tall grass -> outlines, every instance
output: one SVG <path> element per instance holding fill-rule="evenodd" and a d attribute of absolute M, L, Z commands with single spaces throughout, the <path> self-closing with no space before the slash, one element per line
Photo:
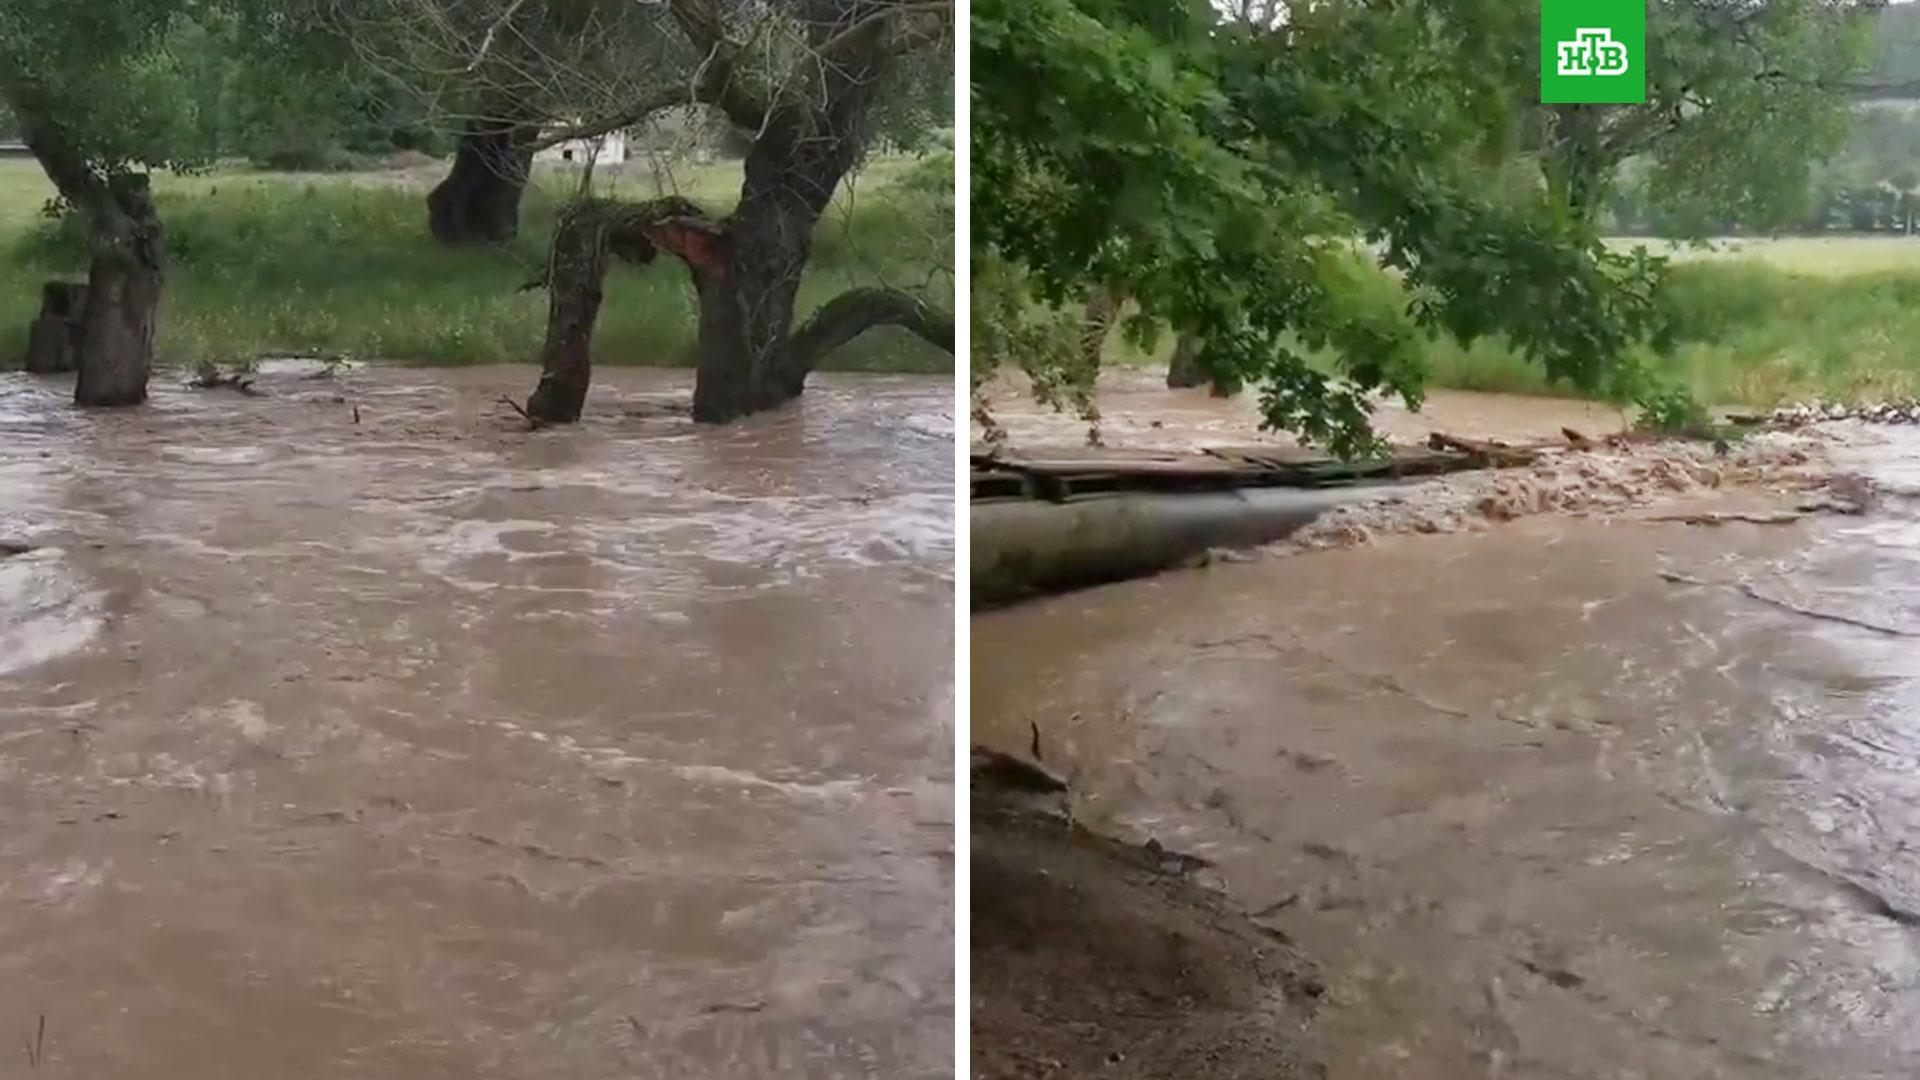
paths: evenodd
<path fill-rule="evenodd" d="M 1815 398 L 1854 402 L 1920 395 L 1920 265 L 1844 274 L 1826 268 L 1802 274 L 1759 259 L 1689 261 L 1673 266 L 1669 296 L 1678 329 L 1674 348 L 1665 355 L 1640 348 L 1635 359 L 1688 389 L 1703 403 L 1762 407 Z M 1572 393 L 1568 387 L 1552 385 L 1538 369 L 1494 338 L 1464 348 L 1448 340 L 1433 343 L 1433 379 L 1436 386 L 1528 393 Z"/>
<path fill-rule="evenodd" d="M 426 236 L 424 195 L 433 175 L 339 176 L 232 173 L 162 180 L 156 196 L 167 231 L 170 263 L 157 347 L 162 362 L 240 361 L 268 355 L 320 354 L 421 363 L 468 364 L 535 359 L 546 325 L 546 293 L 521 288 L 539 273 L 565 192 L 564 177 L 551 177 L 528 192 L 518 241 L 500 249 L 445 249 Z M 952 226 L 945 203 L 903 162 L 879 162 L 822 221 L 799 302 L 802 313 L 849 285 L 874 283 L 951 285 L 936 268 L 950 264 Z M 85 276 L 85 238 L 76 221 L 37 212 L 50 192 L 29 162 L 0 166 L 0 364 L 19 357 L 44 278 Z M 697 311 L 688 275 L 670 258 L 645 269 L 617 266 L 610 275 L 594 346 L 601 363 L 668 366 L 690 363 Z M 904 334 L 884 329 L 865 336 L 827 359 L 828 367 L 863 370 L 950 371 L 951 358 Z M 700 169 L 682 179 L 681 191 L 723 213 L 738 187 L 738 165 Z M 619 194 L 646 197 L 637 179 L 614 179 Z"/>
<path fill-rule="evenodd" d="M 1920 395 L 1920 241 L 1874 237 L 1768 241 L 1746 240 L 1714 250 L 1675 248 L 1668 299 L 1677 323 L 1677 341 L 1666 355 L 1639 348 L 1631 358 L 1710 404 L 1762 407 L 1815 398 L 1854 403 Z M 1577 389 L 1550 381 L 1539 368 L 1495 336 L 1464 346 L 1447 338 L 1429 342 L 1430 387 L 1578 397 Z M 1151 354 L 1133 348 L 1116 335 L 1108 344 L 1108 357 L 1123 363 L 1165 363 L 1174 343 L 1165 334 Z M 1404 294 L 1383 274 L 1360 281 L 1371 302 L 1405 304 Z"/>

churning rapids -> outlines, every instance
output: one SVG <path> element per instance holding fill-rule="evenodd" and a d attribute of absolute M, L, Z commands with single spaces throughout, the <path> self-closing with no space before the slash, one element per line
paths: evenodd
<path fill-rule="evenodd" d="M 1075 816 L 1099 829 L 1201 855 L 1238 905 L 1321 961 L 1328 981 L 1316 1029 L 1332 1078 L 1630 1077 L 1813 1080 L 1920 1075 L 1920 465 L 1920 437 L 1897 429 L 1842 440 L 1835 467 L 1872 476 L 1882 495 L 1867 515 L 1703 528 L 1633 516 L 1536 517 L 1482 532 L 1388 537 L 1371 546 L 1264 557 L 1064 596 L 973 618 L 975 738 L 1012 753 L 1040 745 L 1046 764 L 1071 778 Z"/>
<path fill-rule="evenodd" d="M 144 409 L 83 415 L 60 382 L 0 376 L 0 537 L 34 547 L 0 563 L 0 1053 L 31 1054 L 56 1077 L 506 1077 L 949 1077 L 952 1058 L 952 401 L 946 379 L 822 376 L 797 406 L 723 429 L 698 428 L 667 403 L 686 400 L 684 374 L 601 370 L 582 427 L 529 434 L 496 398 L 531 386 L 528 369 L 318 371 L 284 364 L 261 377 L 262 397 L 184 390 L 165 377 Z"/>

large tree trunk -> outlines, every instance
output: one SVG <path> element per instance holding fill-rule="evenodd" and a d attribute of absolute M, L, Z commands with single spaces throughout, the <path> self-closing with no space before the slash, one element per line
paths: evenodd
<path fill-rule="evenodd" d="M 542 378 L 526 406 L 528 417 L 543 423 L 571 423 L 579 420 L 591 379 L 591 340 L 603 298 L 603 282 L 612 257 L 643 266 L 653 262 L 662 246 L 671 250 L 693 267 L 698 285 L 701 266 L 715 257 L 710 253 L 721 241 L 720 227 L 709 223 L 697 205 L 674 196 L 638 203 L 588 199 L 574 204 L 561 217 L 543 282 L 550 290 L 549 318 L 542 353 Z"/>
<path fill-rule="evenodd" d="M 540 383 L 526 405 L 527 415 L 542 423 L 577 422 L 591 379 L 591 339 L 602 297 L 602 284 L 612 256 L 640 265 L 652 263 L 661 249 L 676 255 L 690 269 L 701 304 L 702 363 L 723 362 L 697 384 L 695 414 L 702 421 L 721 422 L 790 400 L 822 357 L 876 325 L 896 325 L 951 353 L 955 339 L 952 315 L 907 292 L 879 287 L 850 289 L 824 304 L 790 335 L 782 331 L 778 348 L 785 367 L 733 362 L 737 354 L 724 350 L 704 351 L 717 341 L 734 348 L 745 339 L 737 330 L 750 321 L 733 316 L 742 294 L 733 288 L 731 227 L 713 222 L 685 199 L 666 198 L 633 204 L 596 200 L 576 204 L 563 216 L 545 281 L 552 292 Z M 739 395 L 716 403 L 710 396 L 719 388 Z"/>
<path fill-rule="evenodd" d="M 75 152 L 69 139 L 56 129 L 40 128 L 30 131 L 28 143 L 59 192 L 87 218 L 92 252 L 85 308 L 76 345 L 76 404 L 87 406 L 127 406 L 146 401 L 164 272 L 164 235 L 146 175 L 105 170 Z"/>
<path fill-rule="evenodd" d="M 790 339 L 796 296 L 810 256 L 813 231 L 835 190 L 862 153 L 867 116 L 884 59 L 885 31 L 877 21 L 841 36 L 842 49 L 816 72 L 817 82 L 799 96 L 779 102 L 770 110 L 746 159 L 741 200 L 730 222 L 717 266 L 695 267 L 701 312 L 694 418 L 706 422 L 721 423 L 780 405 L 800 395 L 818 355 L 794 350 Z"/>
<path fill-rule="evenodd" d="M 96 236 L 78 348 L 78 377 L 74 399 L 79 405 L 110 406 L 139 404 L 146 399 L 163 281 L 161 258 L 161 228 L 144 175 L 116 176 L 111 183 L 114 204 L 122 218 L 107 236 Z"/>
<path fill-rule="evenodd" d="M 1221 380 L 1210 373 L 1198 362 L 1204 344 L 1202 339 L 1190 334 L 1183 334 L 1178 337 L 1175 351 L 1170 364 L 1166 381 L 1169 388 L 1178 389 L 1208 386 L 1213 397 L 1226 398 L 1234 396 L 1240 388 L 1237 384 Z"/>
<path fill-rule="evenodd" d="M 521 200 L 529 177 L 537 125 L 504 121 L 475 122 L 460 137 L 450 173 L 428 196 L 430 230 L 435 239 L 448 245 L 505 244 L 517 236 Z"/>
<path fill-rule="evenodd" d="M 1179 336 L 1169 368 L 1166 381 L 1168 387 L 1175 389 L 1193 388 L 1208 384 L 1210 380 L 1208 373 L 1199 363 L 1200 341 L 1191 335 L 1184 334 Z"/>
<path fill-rule="evenodd" d="M 825 352 L 878 322 L 896 322 L 952 349 L 952 320 L 893 290 L 858 290 L 825 305 L 799 334 L 793 334 L 795 300 L 811 251 L 812 232 L 834 192 L 863 150 L 866 121 L 891 31 L 890 11 L 878 2 L 851 4 L 834 21 L 815 26 L 821 48 L 802 77 L 781 82 L 771 101 L 759 102 L 731 77 L 733 45 L 720 36 L 710 10 L 698 4 L 676 5 L 673 11 L 697 42 L 712 41 L 704 89 L 739 124 L 756 130 L 737 210 L 725 223 L 712 223 L 688 205 L 666 208 L 664 200 L 622 208 L 596 204 L 613 225 L 599 235 L 607 250 L 643 262 L 662 249 L 679 257 L 691 270 L 700 307 L 693 417 L 701 422 L 722 423 L 785 403 L 802 393 L 806 377 Z M 588 379 L 587 344 L 605 259 L 577 259 L 576 240 L 559 246 L 549 276 L 554 289 L 542 382 L 527 410 L 536 419 L 576 419 Z M 590 289 L 564 262 L 591 268 Z"/>
<path fill-rule="evenodd" d="M 703 422 L 722 423 L 785 403 L 801 393 L 808 370 L 791 353 L 789 336 L 800 279 L 810 255 L 811 233 L 818 216 L 790 194 L 754 188 L 750 167 L 749 194 L 728 226 L 726 246 L 715 261 L 694 267 L 700 312 L 694 418 Z"/>
<path fill-rule="evenodd" d="M 547 277 L 550 296 L 548 328 L 542 352 L 543 376 L 525 408 L 530 418 L 541 422 L 570 423 L 579 420 L 591 378 L 591 338 L 603 297 L 602 288 L 607 263 L 603 230 L 585 205 L 568 212 L 556 231 Z"/>

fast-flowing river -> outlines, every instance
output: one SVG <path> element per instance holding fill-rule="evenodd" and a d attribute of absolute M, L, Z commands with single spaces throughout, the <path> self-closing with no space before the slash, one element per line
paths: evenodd
<path fill-rule="evenodd" d="M 1388 538 L 1370 547 L 1260 558 L 1063 596 L 973 618 L 974 737 L 1018 754 L 1037 741 L 1046 764 L 1072 778 L 1076 816 L 1100 829 L 1209 858 L 1211 881 L 1325 965 L 1328 987 L 1317 1027 L 1332 1078 L 1636 1077 L 1829 1079 L 1920 1076 L 1920 465 L 1920 437 L 1894 430 L 1838 451 L 1838 467 L 1873 475 L 1884 495 L 1868 515 L 1710 528 L 1616 517 L 1540 517 L 1478 533 Z"/>
<path fill-rule="evenodd" d="M 952 401 L 946 379 L 822 376 L 796 407 L 716 430 L 686 420 L 684 374 L 602 370 L 579 428 L 529 433 L 497 398 L 532 386 L 530 369 L 320 371 L 282 364 L 259 380 L 264 396 L 183 389 L 167 374 L 146 408 L 79 413 L 64 382 L 0 376 L 0 538 L 35 548 L 0 560 L 0 1038 L 16 1068 L 78 1078 L 948 1077 L 952 1074 Z"/>

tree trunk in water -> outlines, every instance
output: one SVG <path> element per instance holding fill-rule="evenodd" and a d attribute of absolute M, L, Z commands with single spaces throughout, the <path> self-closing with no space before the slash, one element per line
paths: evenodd
<path fill-rule="evenodd" d="M 847 28 L 806 76 L 804 86 L 784 91 L 764 117 L 745 163 L 741 199 L 711 264 L 693 263 L 701 309 L 694 419 L 718 424 L 782 404 L 800 395 L 818 354 L 794 350 L 790 335 L 797 292 L 810 257 L 813 230 L 837 188 L 863 151 L 869 112 L 886 57 L 891 20 L 861 14 L 874 5 L 846 5 Z"/>
<path fill-rule="evenodd" d="M 163 235 L 145 175 L 125 174 L 112 177 L 106 184 L 110 207 L 97 213 L 94 229 L 94 250 L 77 348 L 75 403 L 84 406 L 124 406 L 145 402 L 163 283 Z"/>
<path fill-rule="evenodd" d="M 591 379 L 591 340 L 603 298 L 603 281 L 613 257 L 641 266 L 651 264 L 664 246 L 697 270 L 708 249 L 719 243 L 719 228 L 708 223 L 698 206 L 682 198 L 666 197 L 636 204 L 594 199 L 577 202 L 565 210 L 557 229 L 544 282 L 550 291 L 549 319 L 542 354 L 542 378 L 524 409 L 531 420 L 543 423 L 573 423 L 579 420 Z"/>
<path fill-rule="evenodd" d="M 460 137 L 451 172 L 428 196 L 430 230 L 435 239 L 447 245 L 504 244 L 517 237 L 520 205 L 532 162 L 531 142 L 538 136 L 535 126 L 497 122 L 474 125 Z"/>
<path fill-rule="evenodd" d="M 606 246 L 602 239 L 601 225 L 585 211 L 569 213 L 560 224 L 555 237 L 549 271 L 550 303 L 548 329 L 542 353 L 543 376 L 525 408 L 531 419 L 555 424 L 578 422 L 591 379 L 591 338 L 603 297 L 602 284 L 606 270 Z"/>
<path fill-rule="evenodd" d="M 540 383 L 524 409 L 530 418 L 541 423 L 571 423 L 579 418 L 591 378 L 590 342 L 602 296 L 602 283 L 612 257 L 640 265 L 651 264 L 662 249 L 679 257 L 689 268 L 702 302 L 702 341 L 738 342 L 728 304 L 738 296 L 730 291 L 730 228 L 710 221 L 692 202 L 670 197 L 637 204 L 592 200 L 575 204 L 562 217 L 545 282 L 552 292 Z M 742 396 L 749 406 L 731 413 L 705 405 L 703 419 L 730 419 L 758 408 L 790 399 L 819 358 L 876 325 L 898 325 L 951 354 L 955 337 L 952 315 L 911 294 L 890 287 L 851 288 L 820 307 L 802 326 L 782 336 L 781 351 L 792 380 L 763 391 L 753 389 L 752 365 L 722 371 L 722 381 L 705 383 L 710 393 L 737 370 L 748 370 L 751 379 Z"/>
<path fill-rule="evenodd" d="M 92 253 L 84 309 L 75 346 L 76 404 L 84 406 L 127 406 L 146 401 L 158 312 L 163 287 L 164 235 L 146 174 L 122 172 L 98 164 L 75 150 L 72 138 L 57 126 L 31 125 L 26 141 L 55 187 L 87 220 Z"/>
<path fill-rule="evenodd" d="M 40 313 L 31 327 L 28 347 L 23 366 L 26 372 L 40 374 L 62 373 L 75 371 L 78 342 L 84 316 L 87 287 L 83 282 L 49 281 L 44 286 Z"/>
<path fill-rule="evenodd" d="M 801 394 L 808 370 L 793 358 L 789 336 L 799 282 L 810 254 L 811 233 L 818 216 L 787 192 L 755 190 L 749 167 L 748 193 L 728 226 L 726 244 L 709 262 L 693 264 L 700 309 L 694 419 L 720 424 L 785 403 Z"/>
<path fill-rule="evenodd" d="M 894 289 L 856 289 L 828 303 L 796 334 L 793 330 L 795 299 L 810 256 L 813 230 L 835 191 L 862 151 L 865 125 L 893 22 L 860 4 L 847 9 L 843 34 L 820 31 L 826 44 L 807 78 L 782 87 L 763 107 L 737 88 L 715 91 L 731 117 L 759 131 L 747 158 L 739 206 L 723 224 L 713 222 L 684 200 L 664 199 L 642 204 L 583 203 L 570 213 L 548 274 L 554 291 L 541 382 L 526 411 L 537 420 L 577 419 L 590 375 L 588 349 L 607 253 L 644 264 L 664 249 L 680 258 L 692 273 L 700 308 L 693 415 L 700 422 L 723 423 L 788 402 L 802 393 L 806 377 L 823 354 L 873 325 L 893 322 L 952 350 L 953 319 Z M 713 60 L 722 76 L 731 68 L 731 46 L 716 40 Z"/>
<path fill-rule="evenodd" d="M 1089 296 L 1083 312 L 1080 339 L 1080 350 L 1086 370 L 1096 379 L 1103 362 L 1104 347 L 1112 326 L 1120 314 L 1125 299 L 1123 295 L 1105 286 L 1098 286 Z"/>
<path fill-rule="evenodd" d="M 1223 381 L 1206 370 L 1199 362 L 1199 356 L 1204 346 L 1202 339 L 1183 333 L 1178 339 L 1175 352 L 1170 364 L 1166 381 L 1170 389 L 1181 389 L 1208 386 L 1212 396 L 1219 398 L 1232 398 L 1240 390 L 1237 382 Z"/>
<path fill-rule="evenodd" d="M 1166 381 L 1168 387 L 1175 389 L 1193 388 L 1205 385 L 1210 381 L 1208 373 L 1199 365 L 1198 360 L 1201 344 L 1197 338 L 1183 334 L 1178 339 L 1175 352 L 1170 363 Z"/>

